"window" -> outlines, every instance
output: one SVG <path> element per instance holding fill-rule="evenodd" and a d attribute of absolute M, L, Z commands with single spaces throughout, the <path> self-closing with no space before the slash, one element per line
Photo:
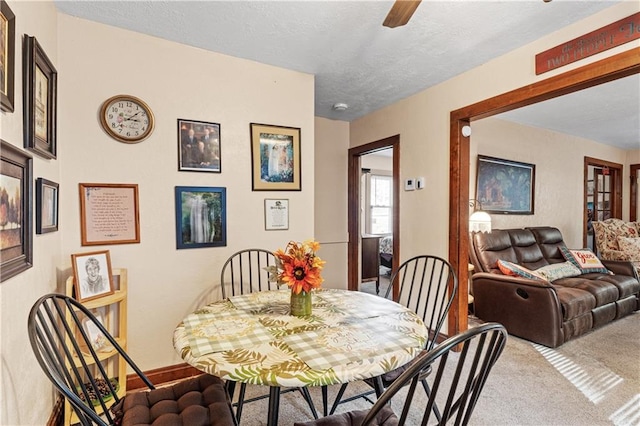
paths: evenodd
<path fill-rule="evenodd" d="M 370 177 L 370 232 L 373 234 L 388 234 L 392 233 L 392 226 L 393 222 L 392 211 L 392 177 L 390 176 L 371 174 Z"/>

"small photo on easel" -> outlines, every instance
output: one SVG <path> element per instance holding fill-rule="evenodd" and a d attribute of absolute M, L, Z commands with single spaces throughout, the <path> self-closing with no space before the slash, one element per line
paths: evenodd
<path fill-rule="evenodd" d="M 100 352 L 108 352 L 113 351 L 113 347 L 109 341 L 95 323 L 87 319 L 83 320 L 83 324 L 91 345 L 95 351 Z M 96 318 L 100 324 L 104 325 L 104 323 L 101 314 L 95 314 Z"/>
<path fill-rule="evenodd" d="M 78 301 L 83 302 L 105 296 L 114 293 L 114 288 L 112 280 L 112 271 L 109 250 L 85 253 L 71 254 L 74 273 L 74 284 L 75 296 Z"/>

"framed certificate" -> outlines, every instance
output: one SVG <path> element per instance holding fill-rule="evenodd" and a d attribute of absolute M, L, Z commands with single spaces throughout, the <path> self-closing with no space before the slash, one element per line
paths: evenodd
<path fill-rule="evenodd" d="M 265 199 L 265 230 L 289 230 L 289 214 L 288 212 L 289 204 L 289 199 Z"/>

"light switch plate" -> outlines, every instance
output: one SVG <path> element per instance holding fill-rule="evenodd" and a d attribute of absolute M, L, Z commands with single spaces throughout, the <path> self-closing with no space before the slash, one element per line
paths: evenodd
<path fill-rule="evenodd" d="M 423 177 L 418 177 L 417 179 L 416 177 L 416 181 L 415 185 L 417 190 L 423 189 L 425 186 L 425 178 Z"/>

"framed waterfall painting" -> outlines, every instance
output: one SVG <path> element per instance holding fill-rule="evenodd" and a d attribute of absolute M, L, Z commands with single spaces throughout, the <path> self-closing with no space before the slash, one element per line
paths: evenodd
<path fill-rule="evenodd" d="M 301 191 L 301 179 L 300 128 L 250 123 L 251 135 L 252 179 L 252 191 Z"/>
<path fill-rule="evenodd" d="M 197 248 L 226 246 L 226 187 L 185 187 L 175 187 L 176 241 L 177 249 Z"/>

